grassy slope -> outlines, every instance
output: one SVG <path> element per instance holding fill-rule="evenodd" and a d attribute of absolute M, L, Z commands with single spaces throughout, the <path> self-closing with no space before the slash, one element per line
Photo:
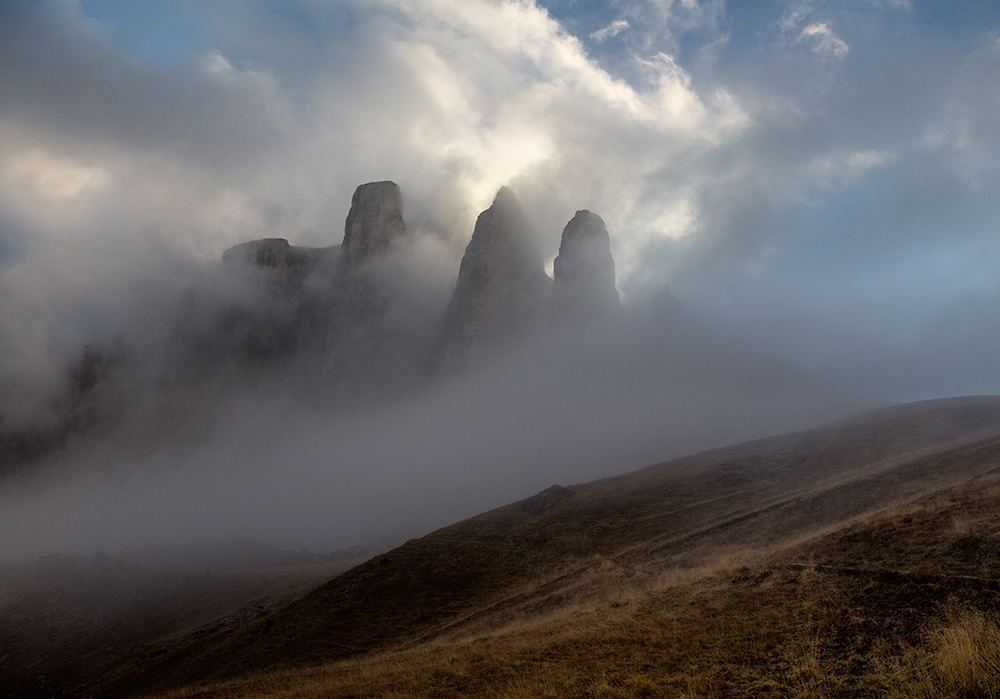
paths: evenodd
<path fill-rule="evenodd" d="M 253 548 L 234 542 L 208 550 L 148 551 L 86 559 L 69 556 L 46 556 L 33 563 L 7 564 L 0 567 L 0 696 L 59 696 L 64 688 L 80 685 L 104 664 L 152 655 L 173 638 L 184 638 L 205 625 L 210 629 L 223 623 L 226 616 L 235 616 L 253 600 L 269 607 L 281 606 L 362 560 L 365 556 L 339 559 L 282 551 L 263 546 Z"/>
<path fill-rule="evenodd" d="M 1000 468 L 1000 398 L 971 398 L 903 406 L 822 428 L 694 455 L 618 477 L 563 489 L 556 488 L 416 539 L 340 576 L 294 603 L 242 628 L 220 628 L 172 643 L 162 655 L 126 662 L 83 691 L 237 695 L 288 690 L 290 695 L 458 696 L 469 693 L 505 696 L 761 695 L 850 696 L 947 685 L 939 658 L 949 628 L 956 639 L 973 628 L 984 639 L 996 630 L 996 532 L 1000 527 L 1000 489 L 994 469 Z"/>

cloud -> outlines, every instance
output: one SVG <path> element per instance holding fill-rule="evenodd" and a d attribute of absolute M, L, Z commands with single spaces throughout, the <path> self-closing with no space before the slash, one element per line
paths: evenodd
<path fill-rule="evenodd" d="M 669 286 L 693 314 L 743 347 L 887 400 L 1000 389 L 993 358 L 1000 272 L 997 237 L 1000 136 L 996 91 L 982 89 L 1000 77 L 996 46 L 964 46 L 918 24 L 894 25 L 872 4 L 789 3 L 781 16 L 742 4 L 622 0 L 579 33 L 531 0 L 395 0 L 273 3 L 224 1 L 203 6 L 204 42 L 184 61 L 154 65 L 135 60 L 89 23 L 72 2 L 5 3 L 0 8 L 0 378 L 3 409 L 42 394 L 84 343 L 128 326 L 152 335 L 176 297 L 206 274 L 230 244 L 277 235 L 302 246 L 339 244 L 352 191 L 361 182 L 391 178 L 402 186 L 407 225 L 421 234 L 420 268 L 435 275 L 427 299 L 445 295 L 477 216 L 502 184 L 513 185 L 535 225 L 547 262 L 554 258 L 561 229 L 577 209 L 590 208 L 607 221 L 624 300 L 641 305 Z M 243 451 L 220 442 L 215 447 L 236 462 Z M 553 454 L 560 439 L 542 444 Z"/>
<path fill-rule="evenodd" d="M 833 153 L 825 154 L 813 160 L 808 167 L 809 172 L 818 184 L 827 187 L 837 184 L 847 184 L 869 172 L 873 169 L 884 165 L 891 160 L 892 154 L 888 152 L 875 149 L 866 150 L 844 153 Z"/>
<path fill-rule="evenodd" d="M 459 258 L 476 216 L 502 184 L 514 184 L 535 221 L 547 259 L 555 256 L 559 232 L 577 208 L 591 208 L 608 221 L 624 294 L 640 298 L 646 287 L 669 284 L 682 294 L 703 293 L 701 279 L 765 269 L 783 258 L 778 254 L 834 192 L 851 192 L 857 182 L 892 180 L 913 148 L 930 148 L 946 171 L 962 171 L 981 187 L 990 174 L 975 153 L 992 136 L 983 92 L 958 93 L 957 86 L 994 76 L 997 67 L 983 56 L 969 61 L 914 56 L 909 63 L 895 63 L 889 50 L 871 57 L 883 67 L 817 87 L 808 66 L 786 61 L 787 44 L 728 59 L 695 76 L 669 48 L 675 40 L 658 36 L 661 20 L 704 29 L 706 43 L 715 40 L 723 11 L 717 3 L 622 3 L 617 5 L 635 51 L 629 73 L 610 71 L 544 9 L 530 2 L 380 0 L 374 3 L 301 4 L 314 30 L 287 20 L 265 3 L 221 3 L 212 9 L 212 44 L 189 63 L 168 69 L 132 62 L 65 3 L 20 4 L 10 12 L 1 60 L 20 70 L 4 72 L 0 95 L 9 108 L 0 128 L 0 207 L 33 234 L 19 237 L 19 258 L 2 273 L 15 308 L 6 318 L 43 318 L 36 330 L 53 356 L 116 324 L 110 311 L 99 318 L 108 282 L 133 278 L 133 270 L 182 256 L 213 261 L 230 244 L 275 234 L 301 244 L 337 244 L 352 190 L 360 182 L 390 177 L 403 186 L 408 221 L 447 242 L 452 263 Z M 825 59 L 839 61 L 849 49 L 833 31 L 835 17 L 819 17 L 814 3 L 787 6 L 782 29 Z M 65 295 L 71 299 L 50 315 L 26 306 Z M 17 293 L 25 279 L 44 279 L 52 293 Z M 928 98 L 938 86 L 947 96 L 942 104 Z M 8 324 L 9 337 L 24 334 Z"/>
<path fill-rule="evenodd" d="M 720 0 L 613 0 L 612 5 L 618 19 L 598 29 L 595 33 L 614 31 L 610 36 L 617 36 L 631 55 L 648 56 L 661 51 L 678 57 L 689 52 L 684 58 L 693 58 L 705 52 L 711 52 L 714 47 L 726 41 L 725 22 L 725 3 Z M 627 77 L 632 77 L 627 65 L 619 64 L 617 68 Z M 627 22 L 628 32 L 622 33 L 626 26 L 621 23 Z M 602 41 L 591 35 L 599 45 Z"/>
<path fill-rule="evenodd" d="M 35 46 L 11 42 L 9 62 L 29 65 L 38 75 L 6 86 L 5 101 L 15 105 L 1 153 L 8 171 L 26 144 L 52 159 L 101 172 L 106 201 L 119 208 L 116 224 L 152 232 L 203 257 L 215 257 L 229 244 L 278 230 L 310 243 L 333 243 L 353 186 L 363 180 L 392 177 L 402 182 L 411 203 L 426 201 L 457 227 L 444 233 L 457 239 L 468 235 L 475 212 L 485 206 L 500 185 L 520 181 L 535 183 L 538 174 L 572 178 L 605 196 L 570 202 L 569 180 L 545 226 L 551 255 L 561 226 L 577 206 L 589 205 L 616 219 L 624 216 L 610 186 L 634 188 L 658 159 L 687 146 L 724 139 L 747 123 L 738 103 L 719 89 L 703 100 L 684 71 L 668 53 L 652 54 L 641 62 L 645 85 L 638 88 L 606 72 L 542 10 L 530 3 L 413 3 L 400 1 L 356 5 L 358 31 L 296 80 L 268 65 L 255 47 L 267 43 L 257 28 L 232 21 L 233 30 L 187 74 L 134 65 L 118 56 L 101 36 L 50 9 L 23 17 L 40 39 Z M 627 173 L 620 164 L 570 172 L 565 157 L 588 152 L 597 140 L 607 144 L 606 152 L 620 163 L 633 158 Z M 21 200 L 22 215 L 39 220 L 51 213 L 51 207 Z M 77 220 L 76 227 L 94 228 L 106 209 Z M 517 32 L 495 32 L 495 26 L 516 26 Z M 348 59 L 355 71 L 337 70 Z M 352 162 L 350 172 L 334 163 Z M 230 14 L 249 12 L 233 5 Z M 51 46 L 46 62 L 39 58 Z"/>
<path fill-rule="evenodd" d="M 811 14 L 815 11 L 813 2 L 807 0 L 787 3 L 778 24 L 779 28 L 783 35 L 794 34 L 807 18 Z"/>
<path fill-rule="evenodd" d="M 813 52 L 832 60 L 840 60 L 848 54 L 850 49 L 847 43 L 835 34 L 827 23 L 811 23 L 801 30 L 796 41 L 802 42 L 808 39 L 813 39 Z"/>
<path fill-rule="evenodd" d="M 873 5 L 878 8 L 888 8 L 898 10 L 913 11 L 913 5 L 912 0 L 871 0 Z"/>
<path fill-rule="evenodd" d="M 0 542 L 0 558 L 54 550 L 88 553 L 143 545 L 253 537 L 286 547 L 331 550 L 356 544 L 385 545 L 537 492 L 555 482 L 569 484 L 630 470 L 671 456 L 829 418 L 855 401 L 730 345 L 681 316 L 674 316 L 668 304 L 651 302 L 633 308 L 608 326 L 551 335 L 520 347 L 468 376 L 451 378 L 389 404 L 333 413 L 309 411 L 285 391 L 248 390 L 235 397 L 221 416 L 208 417 L 203 403 L 198 418 L 211 419 L 212 437 L 134 454 L 103 446 L 69 455 L 66 472 L 48 483 L 0 490 L 0 527 L 12 534 Z"/>
<path fill-rule="evenodd" d="M 827 62 L 840 62 L 851 50 L 847 42 L 835 33 L 832 26 L 833 22 L 829 13 L 821 12 L 814 0 L 799 0 L 787 4 L 777 24 L 782 40 L 793 45 L 802 44 L 810 45 L 813 53 Z M 824 18 L 817 22 L 817 16 Z"/>
<path fill-rule="evenodd" d="M 6 189 L 16 191 L 15 200 L 35 202 L 33 207 L 58 206 L 87 197 L 108 184 L 109 178 L 108 173 L 100 167 L 89 167 L 83 163 L 57 158 L 43 151 L 29 151 L 12 155 L 6 162 L 2 176 Z"/>
<path fill-rule="evenodd" d="M 590 38 L 599 43 L 603 42 L 610 38 L 616 37 L 624 31 L 630 28 L 630 23 L 626 20 L 615 20 L 614 22 L 602 28 L 591 33 Z"/>

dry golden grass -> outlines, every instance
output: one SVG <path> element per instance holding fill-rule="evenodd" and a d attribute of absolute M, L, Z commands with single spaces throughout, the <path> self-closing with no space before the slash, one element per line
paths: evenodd
<path fill-rule="evenodd" d="M 978 612 L 966 612 L 953 622 L 935 630 L 932 640 L 934 669 L 946 691 L 953 691 L 956 695 L 981 697 L 996 697 L 1000 692 L 1000 626 L 995 619 L 989 618 Z"/>
<path fill-rule="evenodd" d="M 843 541 L 867 543 L 865 532 L 875 532 L 882 542 L 881 556 L 865 562 L 880 571 L 907 561 L 914 517 L 928 550 L 949 549 L 973 532 L 997 531 L 1000 525 L 1000 483 L 993 477 L 956 497 L 951 493 L 862 523 L 799 546 L 818 562 L 814 565 L 790 564 L 802 551 L 748 549 L 707 555 L 699 565 L 647 572 L 623 566 L 610 557 L 594 556 L 574 568 L 576 589 L 585 592 L 539 610 L 516 609 L 505 616 L 455 628 L 430 641 L 404 648 L 306 668 L 271 671 L 226 682 L 183 688 L 160 697 L 485 697 L 509 699 L 536 697 L 622 698 L 627 697 L 923 697 L 927 699 L 1000 697 L 1000 602 L 993 586 L 965 580 L 958 586 L 836 570 Z M 960 528 L 951 523 L 957 511 L 966 521 Z M 892 531 L 904 538 L 893 542 Z"/>
<path fill-rule="evenodd" d="M 955 697 L 966 699 L 994 699 L 1000 696 L 1000 617 L 971 608 L 950 612 L 928 628 L 924 642 L 917 646 L 906 648 L 885 670 L 895 688 L 890 696 L 920 699 L 945 699 Z"/>
<path fill-rule="evenodd" d="M 298 670 L 281 671 L 169 693 L 164 697 L 512 697 L 813 697 L 864 696 L 989 697 L 996 659 L 998 626 L 970 615 L 933 627 L 922 643 L 911 647 L 894 635 L 878 651 L 882 662 L 876 663 L 862 643 L 843 647 L 846 629 L 836 623 L 843 618 L 851 626 L 851 599 L 857 592 L 853 581 L 809 571 L 779 571 L 765 567 L 739 566 L 684 585 L 657 591 L 628 590 L 625 605 L 615 598 L 597 604 L 571 606 L 537 619 L 523 618 L 493 633 L 471 638 L 439 640 L 415 648 Z"/>
<path fill-rule="evenodd" d="M 707 453 L 619 477 L 546 494 L 458 523 L 388 552 L 245 628 L 213 630 L 201 638 L 179 641 L 159 655 L 115 668 L 86 690 L 168 697 L 465 697 L 995 697 L 1000 579 L 1000 477 L 993 471 L 1000 458 L 1000 400 L 983 407 L 975 400 L 891 411 L 880 417 Z"/>

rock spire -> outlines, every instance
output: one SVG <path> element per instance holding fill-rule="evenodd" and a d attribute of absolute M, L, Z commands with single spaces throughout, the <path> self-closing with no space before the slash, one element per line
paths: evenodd
<path fill-rule="evenodd" d="M 325 374 L 335 393 L 347 395 L 362 391 L 364 386 L 386 380 L 398 370 L 395 346 L 406 343 L 395 336 L 397 332 L 387 318 L 396 300 L 393 290 L 378 280 L 379 267 L 384 265 L 392 247 L 405 237 L 407 231 L 402 214 L 402 199 L 399 186 L 390 180 L 363 184 L 356 188 L 345 224 L 339 275 L 332 295 L 326 346 Z"/>
<path fill-rule="evenodd" d="M 342 247 L 344 260 L 349 267 L 357 267 L 373 257 L 384 253 L 395 240 L 405 233 L 406 229 L 402 215 L 402 198 L 398 185 L 390 180 L 363 184 L 357 187 L 352 198 L 352 203 L 346 222 Z"/>
<path fill-rule="evenodd" d="M 523 211 L 514 193 L 506 186 L 499 190 L 491 207 L 480 214 L 462 260 L 456 285 L 446 313 L 440 364 L 445 367 L 465 364 L 473 357 L 486 352 L 524 333 L 536 322 L 539 308 L 551 282 L 544 271 L 540 252 L 532 237 Z"/>
<path fill-rule="evenodd" d="M 604 222 L 601 217 L 587 210 L 579 210 L 568 223 L 563 232 L 558 256 L 554 260 L 551 312 L 554 321 L 582 322 L 603 315 L 621 305 L 615 283 L 615 272 L 614 263 L 610 250 L 610 238 Z"/>

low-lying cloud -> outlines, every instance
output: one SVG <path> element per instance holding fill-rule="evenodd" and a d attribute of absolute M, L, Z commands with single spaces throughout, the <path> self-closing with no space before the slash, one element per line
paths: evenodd
<path fill-rule="evenodd" d="M 1000 391 L 995 354 L 1000 296 L 998 159 L 996 26 L 967 31 L 963 41 L 940 36 L 910 3 L 791 3 L 770 13 L 717 2 L 621 2 L 589 24 L 553 5 L 502 0 L 296 3 L 217 2 L 196 10 L 206 38 L 173 64 L 156 65 L 128 53 L 76 2 L 5 3 L 0 12 L 0 409 L 8 425 L 45 419 L 70 363 L 87 342 L 124 332 L 155 367 L 185 291 L 214 279 L 222 250 L 249 239 L 283 236 L 299 246 L 339 244 L 352 190 L 361 182 L 393 178 L 404 191 L 406 225 L 419 233 L 403 267 L 386 275 L 412 303 L 399 314 L 428 323 L 447 296 L 475 218 L 502 185 L 513 186 L 535 226 L 546 261 L 555 257 L 562 228 L 577 209 L 592 209 L 607 222 L 629 321 L 620 329 L 562 345 L 551 339 L 516 353 L 479 376 L 427 390 L 369 414 L 266 409 L 248 398 L 228 407 L 210 439 L 149 454 L 78 454 L 62 488 L 6 499 L 2 512 L 13 550 L 99 546 L 103 541 L 253 533 L 292 546 L 330 547 L 402 535 L 562 482 L 594 477 L 710 444 L 797 425 L 795 415 L 825 418 L 860 395 L 859 403 Z M 727 375 L 711 370 L 676 376 L 670 366 L 693 366 L 718 344 L 722 364 L 741 354 L 762 362 Z M 694 325 L 653 312 L 669 287 Z M 771 409 L 753 411 L 761 395 Z M 714 375 L 730 383 L 704 385 Z"/>

